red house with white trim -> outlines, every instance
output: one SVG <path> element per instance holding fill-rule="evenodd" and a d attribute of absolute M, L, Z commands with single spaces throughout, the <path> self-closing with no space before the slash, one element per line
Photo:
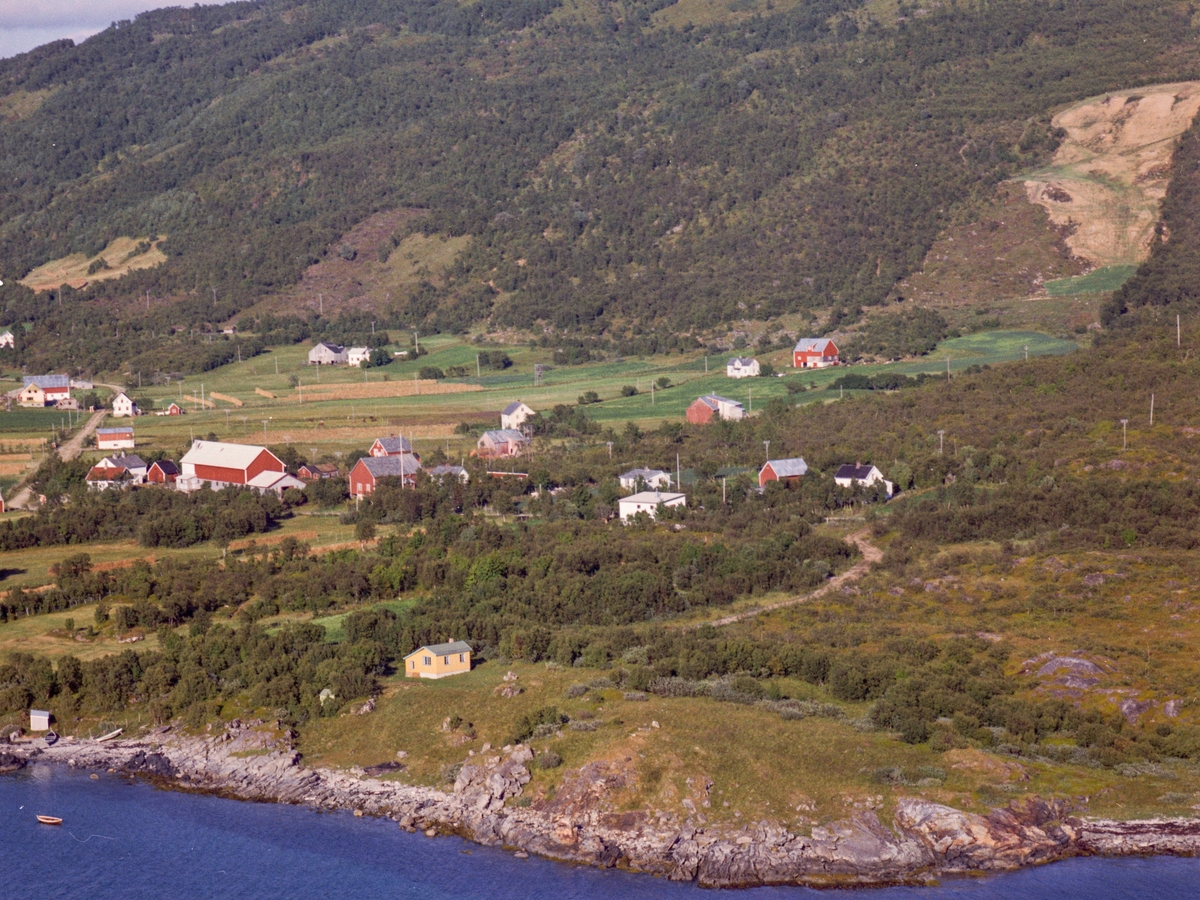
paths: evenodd
<path fill-rule="evenodd" d="M 839 360 L 839 351 L 833 341 L 827 338 L 800 339 L 793 349 L 793 367 L 798 368 L 821 368 L 836 365 Z"/>
<path fill-rule="evenodd" d="M 414 484 L 417 472 L 421 471 L 421 465 L 411 453 L 402 455 L 378 457 L 361 457 L 351 470 L 348 477 L 350 495 L 360 500 L 374 492 L 380 479 L 392 477 L 402 479 L 402 484 L 406 486 Z"/>
<path fill-rule="evenodd" d="M 286 473 L 286 465 L 265 447 L 230 443 L 197 440 L 180 461 L 181 473 L 176 483 L 178 489 L 185 491 L 197 490 L 206 484 L 215 491 L 230 485 L 245 486 L 258 475 L 264 472 Z"/>

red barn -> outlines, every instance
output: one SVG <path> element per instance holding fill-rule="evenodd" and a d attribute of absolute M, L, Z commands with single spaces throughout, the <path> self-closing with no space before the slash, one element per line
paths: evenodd
<path fill-rule="evenodd" d="M 257 475 L 263 472 L 286 472 L 286 464 L 264 447 L 258 446 L 196 440 L 181 461 L 181 473 L 177 482 L 181 490 L 195 490 L 207 483 L 215 490 L 231 485 L 245 486 Z"/>
<path fill-rule="evenodd" d="M 350 495 L 360 500 L 374 492 L 380 479 L 390 477 L 401 478 L 404 485 L 414 484 L 417 471 L 421 471 L 420 464 L 411 453 L 397 456 L 369 457 L 360 458 L 351 470 L 348 477 Z"/>
<path fill-rule="evenodd" d="M 834 342 L 827 338 L 810 339 L 799 340 L 793 351 L 793 365 L 797 368 L 822 368 L 837 364 L 839 360 L 839 351 Z"/>
<path fill-rule="evenodd" d="M 759 480 L 760 488 L 770 481 L 797 481 L 807 473 L 808 469 L 806 461 L 802 458 L 790 458 L 784 459 L 768 460 L 759 473 Z"/>
<path fill-rule="evenodd" d="M 686 417 L 688 422 L 694 424 L 707 424 L 715 418 L 729 420 L 739 420 L 745 417 L 745 410 L 741 403 L 715 394 L 710 394 L 698 398 L 686 409 Z"/>

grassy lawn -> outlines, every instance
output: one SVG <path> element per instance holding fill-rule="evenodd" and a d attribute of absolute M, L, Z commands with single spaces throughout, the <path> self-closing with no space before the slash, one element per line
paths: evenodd
<path fill-rule="evenodd" d="M 1110 292 L 1119 288 L 1133 275 L 1137 268 L 1133 265 L 1117 265 L 1099 268 L 1084 275 L 1047 281 L 1044 285 L 1046 291 L 1052 296 L 1065 296 L 1079 294 Z"/>

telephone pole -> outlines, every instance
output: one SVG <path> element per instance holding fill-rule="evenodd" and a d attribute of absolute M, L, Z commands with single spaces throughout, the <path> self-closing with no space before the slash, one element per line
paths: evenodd
<path fill-rule="evenodd" d="M 1120 421 L 1123 427 L 1123 440 L 1122 451 L 1125 451 L 1127 446 L 1127 427 L 1128 419 L 1123 418 Z"/>
<path fill-rule="evenodd" d="M 945 430 L 938 430 L 937 433 L 939 437 L 939 456 L 943 455 L 944 445 L 944 438 Z"/>

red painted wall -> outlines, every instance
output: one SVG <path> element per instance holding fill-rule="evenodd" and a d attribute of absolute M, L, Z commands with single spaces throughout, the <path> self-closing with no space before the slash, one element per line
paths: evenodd
<path fill-rule="evenodd" d="M 688 422 L 694 424 L 706 424 L 710 422 L 715 415 L 715 411 L 701 400 L 697 399 L 687 408 L 686 417 Z"/>

